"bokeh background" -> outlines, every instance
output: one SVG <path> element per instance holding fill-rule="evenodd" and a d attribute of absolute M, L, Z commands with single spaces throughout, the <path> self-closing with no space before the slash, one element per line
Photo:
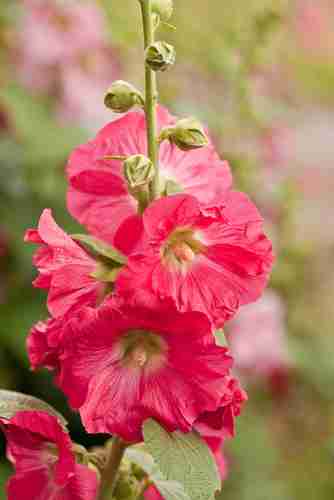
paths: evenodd
<path fill-rule="evenodd" d="M 225 452 L 228 471 L 221 498 L 227 500 L 332 500 L 334 496 L 334 266 L 334 5 L 332 0 L 175 0 L 174 29 L 163 25 L 158 36 L 176 45 L 177 65 L 159 78 L 161 101 L 179 115 L 195 115 L 208 124 L 220 155 L 231 162 L 236 186 L 250 194 L 261 209 L 274 244 L 277 260 L 268 292 L 257 304 L 247 307 L 227 327 L 227 334 L 236 359 L 236 369 L 249 393 L 249 401 L 239 422 L 236 440 L 226 443 Z M 76 228 L 65 209 L 66 185 L 64 171 L 67 156 L 73 147 L 93 136 L 97 129 L 115 117 L 103 105 L 103 93 L 114 79 L 122 78 L 143 87 L 142 37 L 138 4 L 135 0 L 0 0 L 0 386 L 36 395 L 53 404 L 69 418 L 74 439 L 86 445 L 97 443 L 97 438 L 85 436 L 76 416 L 70 413 L 63 397 L 53 386 L 50 374 L 43 372 L 34 375 L 29 369 L 25 346 L 26 335 L 33 323 L 47 316 L 44 294 L 30 285 L 35 273 L 31 264 L 32 248 L 23 243 L 24 230 L 35 226 L 42 208 L 51 207 L 57 221 L 70 232 Z M 0 464 L 0 498 L 5 498 L 4 485 L 10 470 L 4 459 Z"/>

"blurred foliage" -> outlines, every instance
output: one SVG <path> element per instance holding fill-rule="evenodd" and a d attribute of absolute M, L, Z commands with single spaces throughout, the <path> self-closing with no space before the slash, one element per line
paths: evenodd
<path fill-rule="evenodd" d="M 274 166 L 284 173 L 274 177 L 274 189 L 268 189 L 268 167 L 261 155 L 260 140 L 264 132 L 277 123 L 283 123 L 294 130 L 316 111 L 328 110 L 334 115 L 333 102 L 334 59 L 318 57 L 310 53 L 299 43 L 294 20 L 300 3 L 283 0 L 236 0 L 232 2 L 175 0 L 174 30 L 166 26 L 161 26 L 160 34 L 177 48 L 177 66 L 159 78 L 161 99 L 180 115 L 194 114 L 207 122 L 221 155 L 230 161 L 234 174 L 236 186 L 250 194 L 262 209 L 274 240 L 277 260 L 271 284 L 283 297 L 287 307 L 287 324 L 292 364 L 288 393 L 277 399 L 265 383 L 249 387 L 250 402 L 239 421 L 237 437 L 226 446 L 230 473 L 220 498 L 226 500 L 331 500 L 334 493 L 334 428 L 333 368 L 334 342 L 332 335 L 333 313 L 333 231 L 326 242 L 300 231 L 308 222 L 303 213 L 306 206 L 318 200 L 303 199 L 299 180 L 307 174 L 299 158 L 290 158 L 287 166 Z M 81 232 L 66 212 L 65 203 L 66 188 L 64 170 L 68 154 L 74 146 L 86 140 L 91 134 L 84 129 L 59 122 L 54 112 L 54 96 L 34 95 L 18 81 L 12 57 L 22 12 L 21 2 L 2 0 L 0 10 L 0 236 L 4 249 L 0 254 L 0 380 L 2 388 L 11 388 L 38 396 L 53 404 L 70 418 L 73 437 L 86 444 L 94 444 L 98 440 L 83 441 L 83 433 L 77 417 L 69 413 L 63 396 L 53 387 L 51 375 L 44 373 L 32 374 L 29 369 L 25 348 L 25 338 L 32 323 L 47 316 L 44 294 L 30 286 L 35 273 L 31 264 L 32 248 L 22 242 L 25 229 L 35 226 L 43 207 L 52 207 L 57 221 L 69 231 Z M 124 69 L 122 78 L 143 86 L 143 75 L 139 10 L 134 0 L 99 0 L 108 21 L 110 42 Z M 9 466 L 4 461 L 0 466 L 0 491 L 9 472 Z M 329 224 L 327 220 L 319 220 L 318 225 Z"/>

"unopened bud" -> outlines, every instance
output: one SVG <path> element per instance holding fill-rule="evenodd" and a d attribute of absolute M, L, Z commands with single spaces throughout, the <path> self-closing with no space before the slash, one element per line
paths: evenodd
<path fill-rule="evenodd" d="M 133 107 L 137 105 L 144 106 L 144 99 L 141 93 L 131 84 L 125 81 L 117 80 L 111 86 L 108 90 L 105 96 L 104 100 L 105 106 L 117 113 L 124 113 L 128 111 Z"/>
<path fill-rule="evenodd" d="M 152 0 L 152 12 L 156 14 L 160 17 L 162 21 L 168 21 L 171 17 L 173 13 L 173 0 Z"/>
<path fill-rule="evenodd" d="M 193 149 L 197 149 L 208 145 L 208 138 L 202 125 L 196 118 L 186 118 L 178 121 L 174 127 L 163 129 L 160 135 L 160 141 L 167 140 L 176 145 L 180 149 L 184 151 L 188 151 Z"/>
<path fill-rule="evenodd" d="M 128 183 L 130 190 L 135 191 L 143 187 L 148 185 L 154 177 L 154 166 L 151 160 L 145 156 L 139 154 L 128 157 L 124 162 L 123 169 L 124 175 Z"/>
<path fill-rule="evenodd" d="M 164 71 L 174 64 L 176 56 L 174 47 L 166 42 L 161 41 L 157 41 L 149 46 L 146 50 L 146 64 L 154 71 Z"/>

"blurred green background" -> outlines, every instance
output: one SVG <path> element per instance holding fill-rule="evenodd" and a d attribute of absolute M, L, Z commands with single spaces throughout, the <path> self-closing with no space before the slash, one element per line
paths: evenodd
<path fill-rule="evenodd" d="M 218 0 L 175 0 L 175 13 L 171 22 L 177 29 L 166 26 L 160 28 L 159 37 L 176 45 L 177 65 L 159 77 L 160 100 L 180 116 L 194 114 L 208 124 L 219 152 L 231 164 L 236 186 L 250 194 L 264 213 L 268 232 L 273 238 L 277 259 L 270 286 L 282 300 L 285 308 L 284 326 L 289 361 L 285 367 L 283 383 L 276 385 L 269 375 L 241 374 L 250 398 L 239 423 L 237 437 L 225 445 L 229 472 L 220 498 L 228 500 L 329 500 L 334 498 L 334 338 L 332 334 L 334 287 L 333 162 L 334 156 L 334 6 L 331 0 L 235 0 L 229 3 Z M 86 445 L 97 443 L 97 438 L 85 436 L 76 416 L 69 412 L 62 394 L 53 387 L 51 375 L 45 372 L 34 374 L 30 371 L 25 348 L 27 332 L 34 322 L 47 317 L 44 293 L 31 287 L 35 273 L 31 263 L 33 248 L 23 243 L 24 230 L 35 225 L 44 206 L 52 208 L 57 222 L 71 232 L 76 226 L 65 210 L 66 185 L 64 171 L 67 156 L 73 147 L 93 136 L 97 129 L 113 117 L 103 110 L 92 117 L 93 95 L 101 85 L 101 106 L 106 82 L 121 78 L 143 87 L 142 37 L 138 4 L 135 0 L 104 0 L 92 2 L 101 11 L 106 24 L 100 51 L 108 56 L 108 69 L 102 59 L 103 76 L 78 59 L 82 73 L 64 102 L 65 76 L 74 61 L 63 61 L 55 67 L 46 62 L 52 33 L 44 32 L 46 63 L 37 65 L 27 54 L 35 30 L 24 36 L 27 17 L 38 1 L 1 0 L 0 9 L 0 386 L 41 397 L 63 411 L 70 420 L 73 438 Z M 0 466 L 0 498 L 10 469 L 4 460 Z M 37 72 L 53 82 L 45 86 L 32 81 Z M 258 333 L 250 323 L 248 342 Z M 81 97 L 70 113 L 71 97 Z M 44 0 L 45 4 L 62 4 L 56 0 Z M 67 4 L 89 3 L 78 0 Z"/>

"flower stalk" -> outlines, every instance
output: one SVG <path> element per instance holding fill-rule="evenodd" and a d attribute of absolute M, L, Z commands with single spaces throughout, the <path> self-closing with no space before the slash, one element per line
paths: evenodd
<path fill-rule="evenodd" d="M 102 477 L 101 489 L 100 500 L 111 500 L 113 495 L 114 490 L 116 485 L 118 472 L 127 444 L 119 437 L 115 436 L 112 441 L 111 447 L 108 460 L 104 469 Z"/>
<path fill-rule="evenodd" d="M 158 99 L 157 80 L 156 73 L 145 63 L 145 109 L 147 128 L 147 133 L 148 155 L 155 168 L 155 174 L 150 186 L 150 191 L 151 199 L 153 200 L 159 197 L 159 187 L 160 183 L 159 178 L 158 153 L 157 134 L 157 125 L 156 108 Z M 152 7 L 152 0 L 139 0 L 140 2 L 143 22 L 144 42 L 144 46 L 145 50 L 154 43 L 155 39 L 154 31 L 155 31 Z"/>

